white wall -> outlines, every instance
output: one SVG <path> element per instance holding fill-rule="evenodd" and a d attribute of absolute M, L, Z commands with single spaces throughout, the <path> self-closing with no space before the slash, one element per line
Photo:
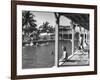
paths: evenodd
<path fill-rule="evenodd" d="M 11 13 L 10 8 L 11 10 L 10 0 L 0 0 L 0 80 L 10 80 L 10 72 L 11 68 L 10 70 L 11 64 L 11 51 L 10 53 L 11 49 L 11 44 L 10 46 L 11 42 L 10 43 L 11 38 L 10 40 L 11 36 L 10 37 L 11 33 L 11 18 L 10 20 L 11 16 Z M 56 79 L 61 80 L 100 80 L 100 67 L 99 69 L 100 65 L 100 61 L 99 63 L 100 59 L 99 57 L 100 55 L 100 50 L 99 50 L 98 51 L 98 75 L 78 76 L 63 77 L 55 78 L 50 78 L 34 79 L 35 80 L 58 80 Z M 99 21 L 100 23 L 100 17 L 99 19 L 100 15 L 99 11 L 100 9 L 100 1 L 98 0 L 32 0 L 35 1 L 39 1 L 52 2 L 67 3 L 82 4 L 94 4 L 98 5 L 98 33 L 99 35 L 100 33 L 100 29 L 99 25 L 100 27 Z M 99 48 L 100 46 L 100 38 L 98 34 L 98 49 L 99 49 Z"/>

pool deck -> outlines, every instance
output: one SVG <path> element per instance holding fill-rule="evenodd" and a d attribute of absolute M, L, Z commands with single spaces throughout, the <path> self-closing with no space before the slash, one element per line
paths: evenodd
<path fill-rule="evenodd" d="M 73 57 L 70 57 L 67 61 L 63 62 L 60 62 L 59 65 L 62 66 L 85 66 L 89 65 L 89 56 L 88 52 L 84 52 L 84 53 L 81 51 L 77 51 L 71 56 Z"/>

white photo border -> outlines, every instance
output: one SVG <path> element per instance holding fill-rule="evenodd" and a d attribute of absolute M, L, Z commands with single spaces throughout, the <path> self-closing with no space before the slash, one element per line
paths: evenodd
<path fill-rule="evenodd" d="M 66 8 L 54 7 L 38 6 L 34 6 L 34 5 L 32 6 L 28 5 L 30 6 L 26 5 L 17 5 L 17 23 L 16 21 L 17 25 L 17 75 L 29 75 L 33 74 L 32 75 L 40 74 L 44 74 L 59 73 L 63 73 L 78 72 L 83 72 L 90 71 L 94 71 L 94 26 L 95 28 L 94 23 L 94 9 L 89 9 L 73 8 Z M 88 66 L 83 66 L 69 67 L 71 66 L 67 67 L 63 67 L 57 68 L 56 64 L 55 67 L 51 68 L 42 68 L 38 69 L 40 68 L 34 69 L 35 68 L 31 69 L 22 69 L 22 15 L 21 17 L 22 13 L 22 10 L 35 11 L 40 11 L 44 12 L 42 11 L 51 12 L 59 12 L 74 13 L 86 13 L 90 15 L 90 24 L 89 22 L 90 26 L 90 54 L 91 52 L 90 59 L 90 65 Z M 58 46 L 57 48 L 58 44 L 57 45 L 58 38 L 55 45 L 56 46 L 55 55 L 56 53 L 56 57 L 58 53 Z M 57 37 L 58 31 L 56 31 L 56 39 Z M 57 63 L 57 57 L 55 59 Z M 58 30 L 58 28 L 55 29 Z"/>

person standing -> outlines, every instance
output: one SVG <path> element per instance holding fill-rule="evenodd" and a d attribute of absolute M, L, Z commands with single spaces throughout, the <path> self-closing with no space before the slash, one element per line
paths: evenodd
<path fill-rule="evenodd" d="M 83 35 L 81 34 L 79 38 L 79 49 L 81 49 L 82 51 L 83 47 Z"/>

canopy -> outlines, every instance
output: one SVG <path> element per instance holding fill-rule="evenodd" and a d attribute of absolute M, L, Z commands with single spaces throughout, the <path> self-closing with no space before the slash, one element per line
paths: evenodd
<path fill-rule="evenodd" d="M 89 30 L 89 14 L 85 14 L 77 13 L 59 13 L 59 14 L 64 16 L 70 19 L 77 24 L 78 24 L 88 30 Z"/>

